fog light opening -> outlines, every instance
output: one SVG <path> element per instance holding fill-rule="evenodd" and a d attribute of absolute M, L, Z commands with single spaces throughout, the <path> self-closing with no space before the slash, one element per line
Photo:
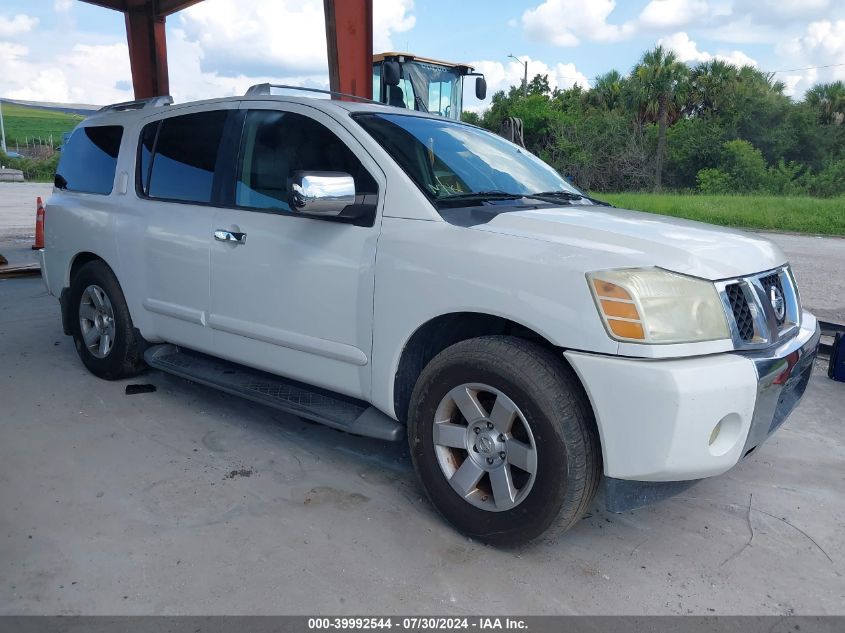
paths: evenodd
<path fill-rule="evenodd" d="M 742 426 L 740 416 L 734 412 L 723 417 L 713 428 L 710 434 L 709 441 L 709 449 L 712 455 L 717 456 L 721 456 L 727 453 L 737 444 Z"/>

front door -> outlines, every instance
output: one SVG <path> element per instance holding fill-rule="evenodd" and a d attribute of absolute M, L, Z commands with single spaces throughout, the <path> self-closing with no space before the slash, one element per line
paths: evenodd
<path fill-rule="evenodd" d="M 357 195 L 378 194 L 383 201 L 384 175 L 351 134 L 329 116 L 307 105 L 252 102 L 244 102 L 240 109 L 245 110 L 234 191 L 235 208 L 216 208 L 213 228 L 218 237 L 211 246 L 211 299 L 208 319 L 216 354 L 261 369 L 357 397 L 369 396 L 375 258 L 380 219 L 378 207 L 371 220 L 358 225 L 294 214 L 288 204 L 288 178 L 297 170 L 344 172 L 354 177 Z"/>

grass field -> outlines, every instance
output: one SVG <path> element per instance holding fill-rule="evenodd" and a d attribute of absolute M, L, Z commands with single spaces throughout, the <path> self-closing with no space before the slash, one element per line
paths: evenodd
<path fill-rule="evenodd" d="M 721 225 L 741 228 L 829 235 L 845 235 L 845 197 L 828 199 L 805 197 L 789 197 L 767 196 L 626 193 L 613 194 L 595 194 L 600 199 L 605 200 L 619 207 L 690 219 Z"/>
<path fill-rule="evenodd" d="M 46 140 L 52 135 L 54 145 L 60 145 L 62 141 L 62 134 L 73 129 L 83 117 L 78 115 L 69 114 L 61 112 L 23 106 L 4 102 L 2 107 L 7 147 L 10 151 L 14 151 L 16 142 L 22 146 L 27 138 L 39 137 Z"/>

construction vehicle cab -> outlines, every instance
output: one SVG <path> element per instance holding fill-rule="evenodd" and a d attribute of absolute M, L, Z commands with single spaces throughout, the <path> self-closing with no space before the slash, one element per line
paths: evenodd
<path fill-rule="evenodd" d="M 420 57 L 405 53 L 387 52 L 373 56 L 373 95 L 375 100 L 397 107 L 437 114 L 451 119 L 460 120 L 462 108 L 463 88 L 463 77 L 468 76 L 475 76 L 475 96 L 482 101 L 486 96 L 486 80 L 482 74 L 474 72 L 473 67 L 465 64 L 459 64 Z"/>

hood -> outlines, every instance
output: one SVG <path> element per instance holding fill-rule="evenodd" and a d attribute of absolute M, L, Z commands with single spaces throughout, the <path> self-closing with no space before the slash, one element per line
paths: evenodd
<path fill-rule="evenodd" d="M 712 280 L 717 280 L 760 272 L 782 265 L 787 261 L 783 252 L 769 240 L 752 234 L 698 222 L 641 212 L 600 206 L 572 205 L 493 213 L 488 222 L 471 225 L 473 229 L 517 236 L 565 245 L 575 249 L 607 253 L 607 268 L 631 266 L 656 266 L 684 274 Z"/>

